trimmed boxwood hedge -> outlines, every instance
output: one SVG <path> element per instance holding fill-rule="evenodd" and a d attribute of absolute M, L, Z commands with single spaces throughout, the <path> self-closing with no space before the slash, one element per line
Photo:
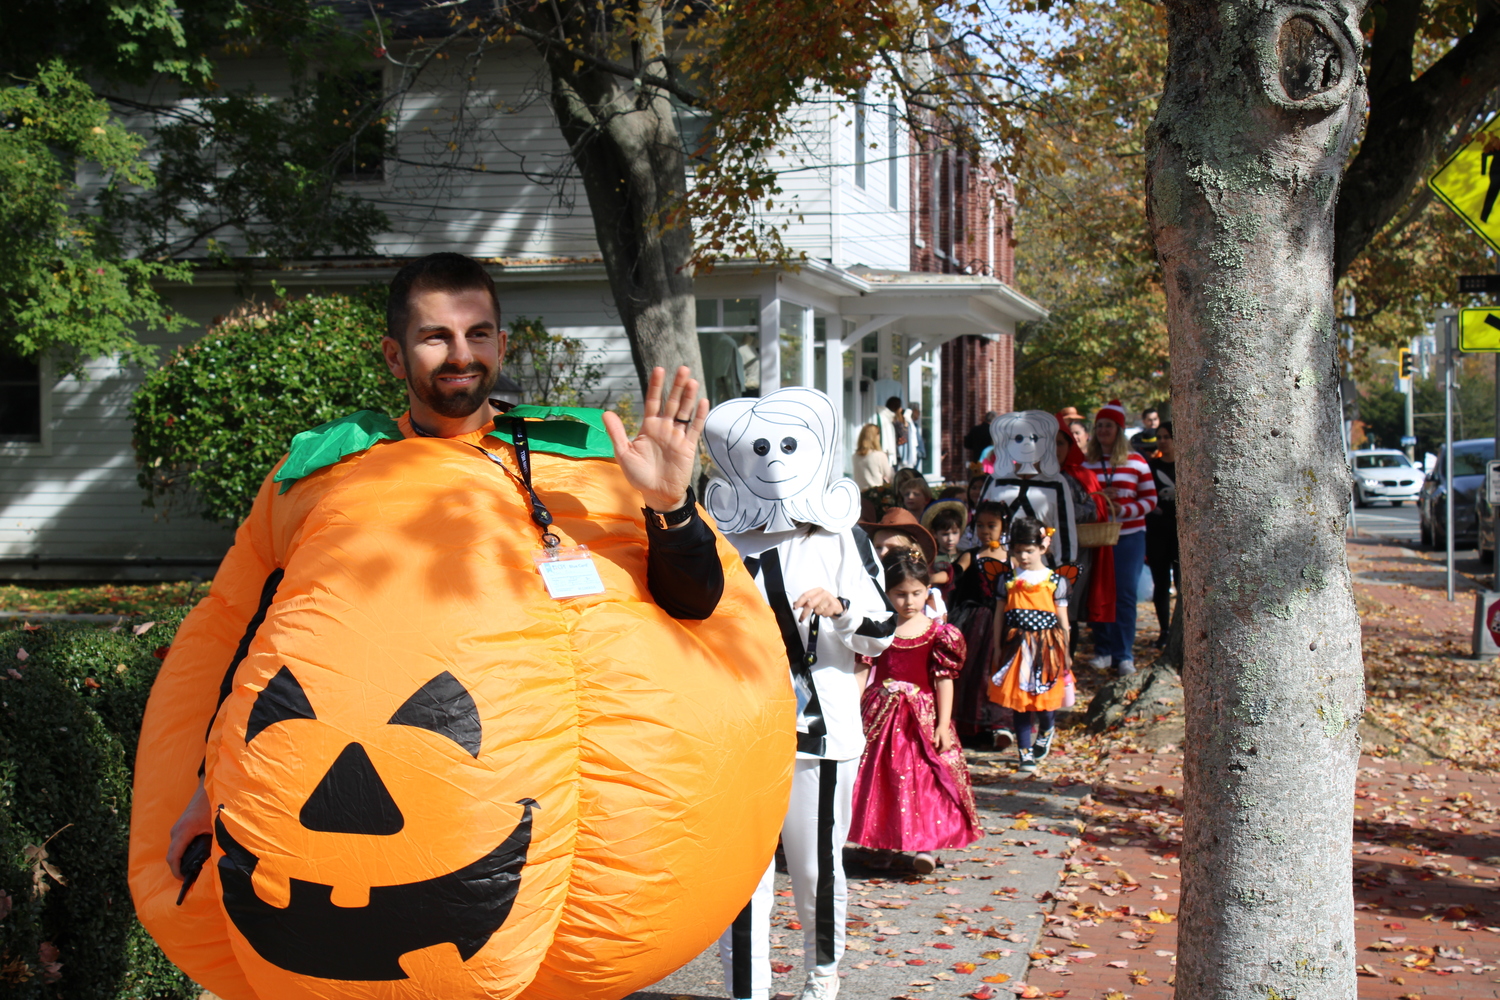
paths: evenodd
<path fill-rule="evenodd" d="M 69 623 L 0 630 L 0 890 L 8 896 L 9 913 L 0 918 L 0 993 L 28 1000 L 190 1000 L 202 991 L 166 959 L 135 918 L 126 879 L 132 767 L 145 703 L 161 660 L 157 654 L 169 643 L 185 612 L 174 612 L 137 637 L 128 624 L 118 629 Z M 41 869 L 34 849 L 40 845 L 65 885 Z M 0 914 L 8 901 L 0 897 Z"/>

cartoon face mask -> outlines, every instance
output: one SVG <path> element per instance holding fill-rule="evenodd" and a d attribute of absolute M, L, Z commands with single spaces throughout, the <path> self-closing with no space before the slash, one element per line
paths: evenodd
<path fill-rule="evenodd" d="M 813 487 L 823 461 L 823 446 L 808 428 L 799 424 L 778 424 L 776 416 L 769 415 L 749 429 L 755 436 L 748 449 L 741 447 L 731 451 L 730 456 L 735 472 L 754 496 L 764 500 L 777 501 L 790 499 Z"/>
<path fill-rule="evenodd" d="M 814 389 L 788 386 L 759 399 L 742 398 L 726 401 L 710 411 L 703 435 L 710 454 L 728 480 L 714 480 L 706 490 L 705 505 L 725 533 L 738 533 L 762 526 L 767 531 L 789 530 L 799 523 L 815 524 L 830 530 L 843 530 L 857 521 L 859 514 L 858 489 L 844 477 L 830 483 L 839 456 L 836 445 L 836 415 L 829 397 Z"/>
<path fill-rule="evenodd" d="M 1014 465 L 1012 469 L 1006 469 L 1001 459 L 996 461 L 996 477 L 1010 475 L 1029 475 L 1056 476 L 1059 471 L 1055 443 L 1058 425 L 1055 417 L 1043 411 L 1022 411 L 1000 415 L 991 423 L 991 436 L 997 453 Z"/>

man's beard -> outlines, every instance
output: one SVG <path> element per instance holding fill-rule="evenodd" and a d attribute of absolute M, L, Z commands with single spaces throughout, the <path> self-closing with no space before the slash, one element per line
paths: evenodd
<path fill-rule="evenodd" d="M 419 381 L 409 374 L 408 383 L 415 396 L 436 413 L 446 418 L 463 418 L 472 414 L 485 404 L 498 378 L 498 370 L 493 370 L 477 362 L 472 362 L 467 366 L 461 367 L 452 363 L 445 363 L 433 371 L 425 381 Z M 442 376 L 476 374 L 478 378 L 474 384 L 464 390 L 443 389 L 438 379 Z"/>

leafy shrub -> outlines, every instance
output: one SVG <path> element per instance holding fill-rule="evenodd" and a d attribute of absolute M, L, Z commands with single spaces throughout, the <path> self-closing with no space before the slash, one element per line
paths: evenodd
<path fill-rule="evenodd" d="M 134 916 L 127 881 L 131 772 L 146 699 L 160 663 L 157 650 L 169 643 L 183 615 L 179 611 L 138 637 L 133 631 L 64 624 L 0 631 L 0 804 L 0 992 L 26 1000 L 189 1000 L 200 992 L 156 947 Z"/>
<path fill-rule="evenodd" d="M 245 516 L 264 477 L 283 455 L 294 434 L 363 408 L 399 415 L 405 408 L 405 385 L 391 376 L 378 350 L 384 327 L 385 289 L 375 286 L 353 295 L 333 293 L 242 306 L 194 343 L 182 347 L 137 390 L 131 408 L 140 485 L 149 493 L 148 504 L 181 502 L 191 495 L 209 521 L 236 523 Z"/>
<path fill-rule="evenodd" d="M 598 353 L 589 354 L 582 340 L 548 332 L 542 320 L 518 316 L 509 323 L 504 372 L 522 386 L 524 403 L 540 405 L 583 406 L 602 380 L 604 369 L 597 361 Z"/>

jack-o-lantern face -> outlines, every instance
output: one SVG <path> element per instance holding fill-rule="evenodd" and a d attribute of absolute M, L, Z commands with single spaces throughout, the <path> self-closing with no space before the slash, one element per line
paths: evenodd
<path fill-rule="evenodd" d="M 537 539 L 528 505 L 506 472 L 465 443 L 416 438 L 374 447 L 279 494 L 268 484 L 206 599 L 182 626 L 154 687 L 141 738 L 132 818 L 131 883 L 138 914 L 175 964 L 224 1000 L 613 1000 L 656 982 L 700 953 L 740 911 L 764 873 L 786 810 L 795 708 L 775 620 L 731 545 L 719 540 L 725 593 L 709 619 L 676 621 L 650 597 L 647 534 L 638 496 L 614 462 L 533 453 L 533 481 L 566 545 L 588 545 L 604 592 L 555 601 L 536 570 Z M 165 862 L 172 826 L 201 778 L 216 819 L 213 859 L 185 899 Z M 799 437 L 793 450 L 778 425 L 774 455 L 795 458 L 813 449 Z"/>
<path fill-rule="evenodd" d="M 531 838 L 533 799 L 523 798 L 523 815 L 510 835 L 491 852 L 450 873 L 411 883 L 370 887 L 368 904 L 354 908 L 333 904 L 333 886 L 291 878 L 287 905 L 276 906 L 258 896 L 252 881 L 260 859 L 234 839 L 219 816 L 215 824 L 216 840 L 224 853 L 218 864 L 224 906 L 232 922 L 259 956 L 276 966 L 302 976 L 353 981 L 388 981 L 408 978 L 399 961 L 404 954 L 441 943 L 453 943 L 464 961 L 476 954 L 505 922 L 516 897 Z M 405 817 L 361 743 L 350 741 L 336 757 L 299 810 L 299 822 L 310 831 L 389 838 L 404 829 Z M 392 715 L 387 724 L 425 729 L 450 739 L 476 759 L 481 752 L 482 726 L 473 697 L 447 670 L 422 686 Z M 247 746 L 271 726 L 294 720 L 317 720 L 316 712 L 295 676 L 284 665 L 256 697 L 245 729 Z"/>

